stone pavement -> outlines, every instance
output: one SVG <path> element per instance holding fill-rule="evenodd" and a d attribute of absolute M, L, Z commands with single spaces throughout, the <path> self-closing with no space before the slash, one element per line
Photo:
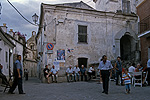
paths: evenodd
<path fill-rule="evenodd" d="M 40 81 L 38 79 L 34 78 L 29 78 L 29 81 L 24 81 L 24 82 L 23 86 L 26 93 L 25 95 L 19 94 L 18 93 L 18 89 L 16 89 L 15 94 L 11 94 L 3 93 L 2 91 L 4 88 L 0 86 L 0 100 L 149 100 L 150 91 L 150 87 L 149 86 L 145 87 L 141 87 L 137 86 L 135 88 L 132 86 L 130 94 L 125 94 L 125 86 L 117 86 L 116 87 L 115 82 L 112 81 L 110 82 L 109 93 L 108 95 L 100 93 L 102 92 L 102 84 L 96 84 L 98 83 L 94 81 L 90 82 L 81 82 L 63 83 L 50 83 L 52 84 L 40 83 Z"/>

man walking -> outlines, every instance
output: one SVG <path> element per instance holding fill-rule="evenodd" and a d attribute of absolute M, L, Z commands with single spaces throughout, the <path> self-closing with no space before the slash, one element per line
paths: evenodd
<path fill-rule="evenodd" d="M 120 76 L 121 81 L 121 85 L 123 85 L 122 76 L 122 63 L 120 57 L 118 55 L 117 60 L 114 67 L 116 70 L 116 77 L 117 77 L 116 81 L 116 85 L 120 85 L 118 84 L 119 76 Z"/>
<path fill-rule="evenodd" d="M 23 72 L 22 68 L 21 59 L 21 55 L 17 55 L 17 60 L 15 61 L 14 68 L 14 79 L 13 84 L 8 93 L 15 94 L 13 92 L 18 84 L 18 88 L 19 94 L 26 94 L 23 92 L 22 83 L 22 72 L 23 74 L 22 70 Z"/>
<path fill-rule="evenodd" d="M 98 69 L 100 69 L 102 77 L 103 83 L 103 92 L 102 93 L 108 94 L 108 88 L 109 82 L 110 70 L 113 68 L 110 61 L 106 59 L 108 58 L 106 57 L 108 56 L 104 55 L 102 56 L 102 60 L 99 65 Z"/>

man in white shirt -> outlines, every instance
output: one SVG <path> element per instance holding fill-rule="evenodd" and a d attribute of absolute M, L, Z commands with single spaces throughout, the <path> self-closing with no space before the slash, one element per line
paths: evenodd
<path fill-rule="evenodd" d="M 150 58 L 147 62 L 147 66 L 148 76 L 147 75 L 148 86 L 150 86 Z"/>
<path fill-rule="evenodd" d="M 79 82 L 80 70 L 78 66 L 79 65 L 76 65 L 73 70 L 74 76 L 74 80 L 76 83 L 76 77 L 77 75 L 77 79 Z"/>
<path fill-rule="evenodd" d="M 108 94 L 108 89 L 109 81 L 110 71 L 113 67 L 110 61 L 106 59 L 108 58 L 106 57 L 108 56 L 104 55 L 102 56 L 102 60 L 99 64 L 98 69 L 100 69 L 102 77 L 103 83 L 103 89 L 102 93 Z"/>
<path fill-rule="evenodd" d="M 94 76 L 95 78 L 95 70 L 93 65 L 91 68 L 90 66 L 88 73 L 89 79 L 87 80 L 91 80 L 91 76 Z"/>
<path fill-rule="evenodd" d="M 71 64 L 68 69 L 67 67 L 66 73 L 67 75 L 67 80 L 68 82 L 73 81 L 73 76 L 74 76 L 73 74 L 73 70 Z M 71 76 L 71 81 L 70 79 Z"/>
<path fill-rule="evenodd" d="M 56 69 L 54 65 L 53 65 L 51 70 L 52 76 L 52 82 L 54 82 L 54 76 L 55 78 L 55 83 L 57 83 L 58 74 L 57 76 L 58 72 L 58 70 Z"/>
<path fill-rule="evenodd" d="M 135 63 L 132 63 L 132 67 L 131 65 L 128 70 L 129 70 L 129 73 L 131 73 L 135 72 Z"/>

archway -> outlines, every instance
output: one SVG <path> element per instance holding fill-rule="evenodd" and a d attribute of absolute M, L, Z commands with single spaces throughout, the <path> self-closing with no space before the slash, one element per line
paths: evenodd
<path fill-rule="evenodd" d="M 122 38 L 120 40 L 120 54 L 122 55 L 120 55 L 123 61 L 124 60 L 131 60 L 131 36 L 127 35 L 126 35 L 122 36 Z"/>

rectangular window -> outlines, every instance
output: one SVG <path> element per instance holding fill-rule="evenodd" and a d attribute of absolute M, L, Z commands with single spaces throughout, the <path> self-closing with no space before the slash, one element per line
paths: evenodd
<path fill-rule="evenodd" d="M 8 62 L 8 52 L 6 50 L 6 62 Z"/>
<path fill-rule="evenodd" d="M 122 9 L 123 13 L 131 13 L 130 6 L 130 1 L 128 0 L 122 0 Z"/>
<path fill-rule="evenodd" d="M 83 43 L 87 43 L 87 26 L 78 25 L 78 42 L 81 43 L 79 42 Z"/>

